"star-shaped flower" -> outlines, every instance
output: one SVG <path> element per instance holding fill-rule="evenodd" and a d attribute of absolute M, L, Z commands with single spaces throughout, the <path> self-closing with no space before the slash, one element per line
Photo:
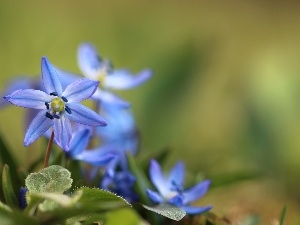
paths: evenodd
<path fill-rule="evenodd" d="M 151 159 L 150 166 L 150 178 L 153 184 L 157 189 L 159 193 L 156 192 L 149 189 L 147 189 L 147 193 L 149 197 L 153 202 L 158 203 L 167 203 L 181 208 L 188 214 L 199 214 L 211 210 L 212 206 L 199 207 L 195 206 L 190 206 L 189 204 L 197 200 L 204 195 L 207 191 L 210 184 L 210 180 L 205 180 L 199 183 L 193 187 L 187 190 L 183 190 L 183 184 L 185 172 L 184 165 L 182 162 L 177 163 L 172 169 L 167 177 L 164 176 L 160 166 L 157 161 Z"/>
<path fill-rule="evenodd" d="M 4 97 L 8 101 L 15 105 L 27 108 L 32 108 L 41 110 L 32 121 L 26 132 L 24 140 L 24 145 L 27 146 L 32 143 L 53 126 L 55 140 L 63 149 L 68 150 L 70 141 L 72 136 L 72 133 L 70 120 L 90 126 L 104 126 L 108 124 L 95 112 L 79 103 L 80 102 L 92 96 L 97 89 L 99 82 L 86 79 L 80 79 L 70 84 L 63 90 L 56 70 L 46 57 L 43 57 L 41 61 L 41 66 L 42 78 L 45 89 L 46 92 L 30 89 L 22 89 L 14 91 L 13 93 Z"/>
<path fill-rule="evenodd" d="M 150 79 L 152 75 L 152 71 L 148 69 L 143 70 L 136 75 L 134 75 L 129 71 L 125 69 L 113 69 L 110 60 L 103 60 L 100 56 L 96 48 L 92 44 L 88 43 L 82 43 L 78 48 L 78 65 L 84 76 L 90 79 L 100 81 L 101 83 L 99 87 L 95 93 L 92 98 L 99 101 L 103 104 L 112 104 L 117 105 L 123 107 L 129 107 L 130 105 L 128 102 L 122 99 L 118 96 L 112 93 L 110 90 L 124 90 L 133 88 L 138 86 Z"/>

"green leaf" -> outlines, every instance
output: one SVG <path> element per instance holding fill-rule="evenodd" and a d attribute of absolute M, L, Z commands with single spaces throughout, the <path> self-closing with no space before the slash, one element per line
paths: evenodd
<path fill-rule="evenodd" d="M 0 210 L 0 224 L 3 225 L 27 224 L 34 225 L 43 225 L 40 223 L 35 219 L 24 214 L 20 211 L 14 210 L 16 211 L 10 211 Z"/>
<path fill-rule="evenodd" d="M 127 158 L 130 170 L 135 177 L 136 177 L 135 188 L 135 189 L 138 194 L 140 198 L 141 203 L 146 204 L 150 204 L 150 201 L 146 192 L 146 188 L 152 187 L 142 169 L 137 165 L 135 159 L 132 154 L 128 153 L 127 154 Z"/>
<path fill-rule="evenodd" d="M 13 151 L 10 151 L 10 150 L 5 142 L 5 141 L 1 133 L 0 134 L 0 159 L 3 165 L 6 164 L 10 166 L 11 170 L 12 179 L 14 187 L 14 190 L 17 191 L 17 189 L 21 186 L 22 180 L 19 175 L 18 171 L 17 171 L 19 167 L 18 165 L 19 165 L 11 153 Z"/>
<path fill-rule="evenodd" d="M 71 197 L 67 195 L 59 193 L 29 193 L 28 192 L 27 197 L 31 199 L 36 199 L 36 202 L 44 200 L 44 199 L 49 200 L 55 202 L 59 205 L 63 207 L 67 207 L 73 205 L 81 198 L 82 192 L 77 192 L 77 193 L 71 196 Z"/>
<path fill-rule="evenodd" d="M 113 203 L 117 203 L 120 206 L 131 206 L 131 204 L 127 202 L 124 198 L 106 190 L 101 189 L 97 188 L 90 188 L 84 187 L 76 190 L 75 194 L 79 192 L 82 192 L 79 201 L 80 203 L 97 204 L 101 203 L 109 204 L 109 202 Z"/>
<path fill-rule="evenodd" d="M 31 173 L 25 180 L 25 184 L 28 189 L 29 192 L 34 193 L 41 193 L 45 192 L 56 193 L 62 193 L 70 188 L 73 180 L 71 178 L 71 173 L 66 169 L 60 166 L 57 165 L 53 165 L 48 167 L 41 170 L 40 172 L 36 173 Z"/>
<path fill-rule="evenodd" d="M 5 204 L 1 202 L 0 203 L 0 211 L 3 210 L 7 212 L 11 212 L 13 210 Z"/>
<path fill-rule="evenodd" d="M 286 216 L 287 207 L 285 206 L 282 210 L 280 217 L 280 221 L 279 225 L 284 225 L 285 216 Z"/>
<path fill-rule="evenodd" d="M 99 224 L 97 225 L 102 225 L 104 220 L 105 220 L 105 215 L 96 213 L 91 215 L 90 214 L 89 218 L 88 218 L 81 223 L 81 225 L 89 225 L 93 224 L 94 225 Z M 104 224 L 106 225 L 106 223 Z"/>
<path fill-rule="evenodd" d="M 11 179 L 8 165 L 4 165 L 3 169 L 2 178 L 3 192 L 5 200 L 8 206 L 12 207 L 13 208 L 17 208 L 18 206 L 18 201 L 13 189 L 12 183 Z"/>
<path fill-rule="evenodd" d="M 122 221 L 122 225 L 141 225 L 141 219 L 135 210 L 131 208 L 122 208 L 122 209 L 111 211 L 110 211 L 107 213 L 106 214 L 105 221 L 105 225 L 115 225 L 120 223 L 120 221 Z"/>
<path fill-rule="evenodd" d="M 76 160 L 68 159 L 64 159 L 68 161 L 67 166 L 68 170 L 71 172 L 73 181 L 72 188 L 80 186 L 83 186 L 83 178 L 81 170 L 80 162 Z"/>
<path fill-rule="evenodd" d="M 172 205 L 166 204 L 159 204 L 159 205 L 152 207 L 144 205 L 142 206 L 148 210 L 152 211 L 159 214 L 171 219 L 178 221 L 180 221 L 186 214 L 186 212 L 180 208 L 177 207 Z"/>

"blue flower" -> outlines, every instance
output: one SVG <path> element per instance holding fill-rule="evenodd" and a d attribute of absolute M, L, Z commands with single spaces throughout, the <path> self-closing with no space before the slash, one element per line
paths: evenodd
<path fill-rule="evenodd" d="M 21 187 L 19 190 L 19 194 L 18 198 L 19 202 L 19 208 L 22 210 L 26 208 L 27 204 L 26 198 L 26 194 L 28 191 L 29 190 L 25 187 Z"/>
<path fill-rule="evenodd" d="M 100 186 L 101 188 L 109 190 L 121 196 L 127 200 L 129 202 L 134 202 L 138 200 L 138 198 L 137 194 L 133 191 L 134 184 L 136 180 L 134 176 L 128 171 L 121 171 L 111 175 L 113 174 L 106 173 L 102 179 Z"/>
<path fill-rule="evenodd" d="M 108 126 L 96 128 L 96 135 L 100 137 L 103 148 L 108 150 L 111 149 L 119 153 L 116 159 L 110 167 L 113 170 L 115 166 L 119 164 L 123 170 L 127 169 L 127 165 L 126 152 L 130 152 L 132 155 L 136 155 L 139 147 L 139 138 L 138 131 L 132 112 L 127 109 L 120 108 L 116 107 L 104 107 L 101 111 L 104 119 L 108 122 Z"/>
<path fill-rule="evenodd" d="M 121 90 L 130 89 L 140 85 L 148 80 L 152 75 L 152 71 L 148 69 L 143 70 L 136 75 L 132 75 L 130 71 L 123 69 L 113 70 L 110 60 L 102 60 L 96 49 L 92 44 L 88 43 L 82 43 L 78 49 L 78 63 L 81 70 L 84 76 L 91 79 L 100 81 L 100 85 L 95 93 L 92 98 L 98 101 L 101 101 L 101 104 L 112 104 L 117 105 L 123 107 L 129 107 L 130 104 L 108 90 L 115 90 L 113 89 Z"/>
<path fill-rule="evenodd" d="M 101 148 L 92 149 L 90 150 L 86 150 L 88 144 L 90 139 L 90 129 L 80 129 L 72 134 L 72 138 L 70 142 L 70 146 L 69 150 L 65 152 L 67 156 L 73 159 L 78 160 L 85 162 L 94 166 L 104 166 L 107 164 L 116 157 L 116 153 L 115 155 L 113 151 L 109 152 L 104 151 L 103 152 Z"/>
<path fill-rule="evenodd" d="M 70 120 L 90 126 L 105 126 L 106 122 L 95 112 L 79 103 L 80 102 L 90 97 L 97 89 L 99 82 L 88 80 L 90 79 L 80 79 L 68 85 L 63 92 L 59 78 L 55 69 L 45 56 L 41 61 L 41 67 L 43 84 L 46 92 L 30 89 L 22 89 L 15 91 L 11 94 L 4 97 L 8 101 L 15 105 L 27 108 L 32 108 L 41 110 L 32 121 L 26 132 L 24 140 L 24 145 L 27 146 L 31 144 L 43 134 L 51 127 L 53 127 L 55 140 L 63 149 L 68 150 L 72 134 L 72 133 Z"/>
<path fill-rule="evenodd" d="M 157 161 L 151 159 L 150 166 L 150 178 L 153 184 L 157 189 L 159 193 L 156 192 L 149 189 L 146 190 L 149 197 L 153 202 L 158 203 L 166 203 L 174 205 L 181 208 L 188 214 L 199 214 L 211 210 L 212 206 L 199 207 L 195 206 L 190 206 L 189 204 L 197 200 L 205 194 L 209 188 L 210 182 L 209 180 L 205 180 L 199 183 L 193 187 L 187 190 L 183 190 L 183 186 L 185 171 L 184 164 L 181 162 L 177 163 L 172 169 L 166 178 L 163 174 L 161 168 Z"/>

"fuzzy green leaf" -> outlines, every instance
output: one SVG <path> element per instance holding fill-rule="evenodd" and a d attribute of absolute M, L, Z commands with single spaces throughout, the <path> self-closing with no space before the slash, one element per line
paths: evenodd
<path fill-rule="evenodd" d="M 71 178 L 71 173 L 66 169 L 60 166 L 56 165 L 53 165 L 48 167 L 41 170 L 40 172 L 36 173 L 31 173 L 25 180 L 25 184 L 28 189 L 29 193 L 41 193 L 45 192 L 49 193 L 62 193 L 70 188 L 73 180 Z"/>
<path fill-rule="evenodd" d="M 10 173 L 8 165 L 4 165 L 3 170 L 2 176 L 2 180 L 3 192 L 5 200 L 8 206 L 15 208 L 19 207 L 18 206 L 18 201 L 13 189 Z"/>
<path fill-rule="evenodd" d="M 148 210 L 149 210 L 164 216 L 173 220 L 180 221 L 186 214 L 186 212 L 180 208 L 177 207 L 172 205 L 166 204 L 160 204 L 153 207 L 148 206 L 144 205 L 142 206 L 145 208 Z"/>
<path fill-rule="evenodd" d="M 77 189 L 75 193 L 79 192 L 83 192 L 81 193 L 81 197 L 79 200 L 80 203 L 98 204 L 100 203 L 102 204 L 117 203 L 117 205 L 122 206 L 131 206 L 131 204 L 127 202 L 124 198 L 106 190 L 101 189 L 97 188 L 90 188 L 85 187 Z"/>

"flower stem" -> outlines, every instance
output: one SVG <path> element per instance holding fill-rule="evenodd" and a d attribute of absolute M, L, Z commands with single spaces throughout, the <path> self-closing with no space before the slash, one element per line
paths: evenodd
<path fill-rule="evenodd" d="M 48 167 L 49 160 L 52 147 L 52 145 L 54 137 L 54 131 L 52 130 L 51 136 L 49 140 L 47 148 L 45 157 L 44 162 L 44 168 Z"/>

